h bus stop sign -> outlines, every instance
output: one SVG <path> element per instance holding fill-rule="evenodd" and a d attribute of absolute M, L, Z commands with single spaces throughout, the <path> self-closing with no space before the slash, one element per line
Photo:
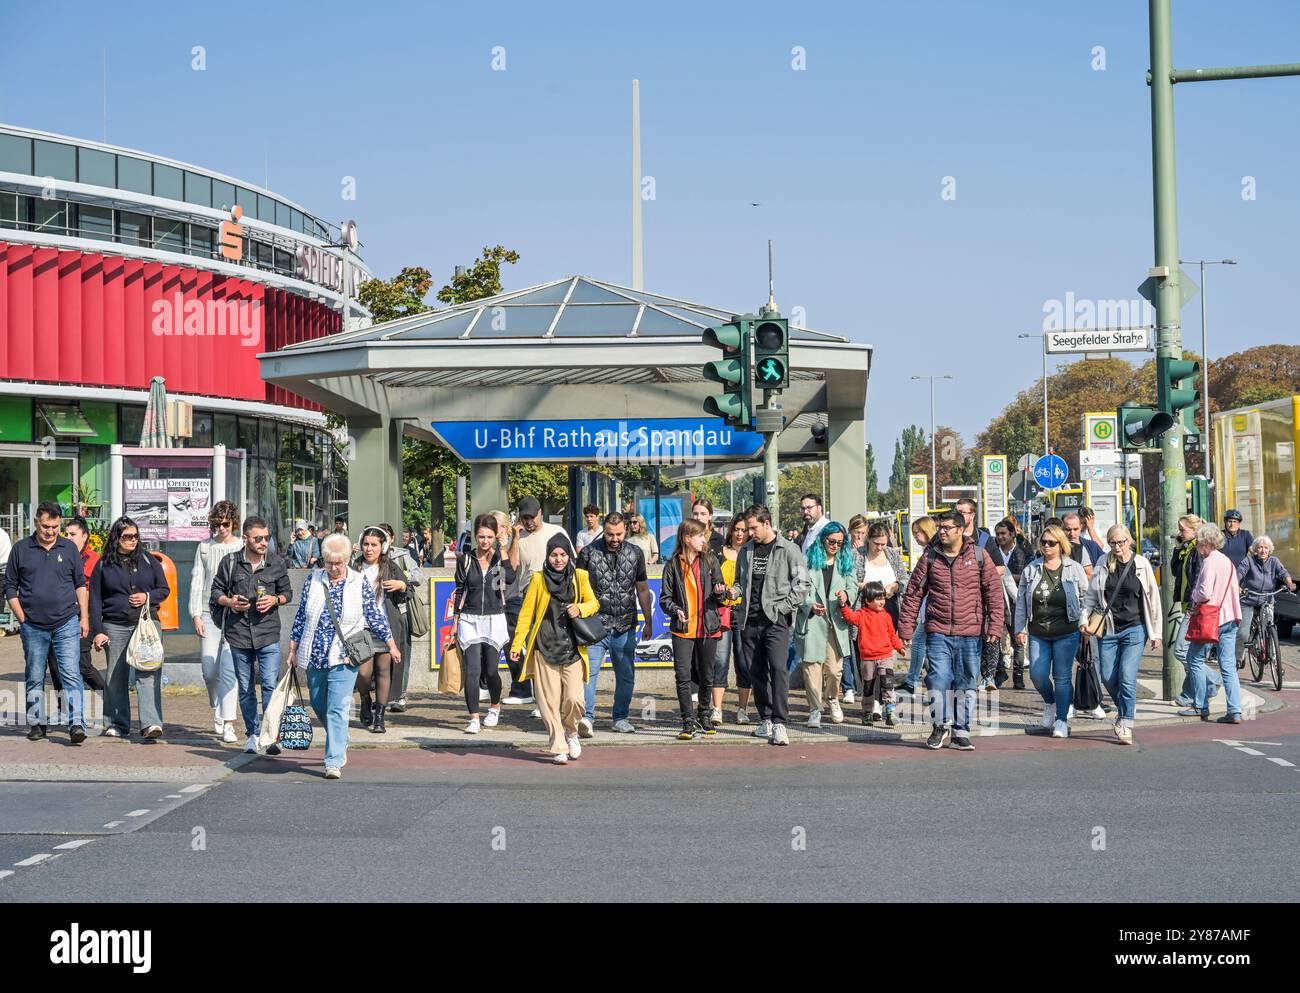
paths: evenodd
<path fill-rule="evenodd" d="M 1033 472 L 1035 481 L 1044 489 L 1055 489 L 1065 484 L 1068 478 L 1068 466 L 1062 458 L 1056 455 L 1045 455 L 1035 463 Z"/>

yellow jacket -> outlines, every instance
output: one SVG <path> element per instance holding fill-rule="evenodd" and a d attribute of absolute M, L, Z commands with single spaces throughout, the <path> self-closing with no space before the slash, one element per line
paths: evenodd
<path fill-rule="evenodd" d="M 543 573 L 539 571 L 532 575 L 517 621 L 514 641 L 511 647 L 511 653 L 520 653 L 523 663 L 520 679 L 525 681 L 532 678 L 531 659 L 538 631 L 549 606 L 550 596 Z M 581 616 L 589 617 L 599 613 L 600 605 L 591 588 L 588 572 L 583 569 L 575 569 L 576 602 Z M 589 678 L 589 665 L 586 646 L 580 645 L 576 647 L 581 659 L 584 684 Z"/>

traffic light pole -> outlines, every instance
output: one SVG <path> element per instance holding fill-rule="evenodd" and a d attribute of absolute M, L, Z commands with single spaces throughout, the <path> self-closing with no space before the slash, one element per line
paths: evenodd
<path fill-rule="evenodd" d="M 1182 359 L 1180 312 L 1183 300 L 1178 246 L 1173 86 L 1179 82 L 1300 75 L 1300 64 L 1175 71 L 1172 59 L 1171 0 L 1149 0 L 1150 74 L 1152 125 L 1155 268 L 1150 275 L 1156 278 L 1155 301 L 1157 332 L 1157 362 Z M 1167 613 L 1173 602 L 1174 572 L 1168 565 L 1172 561 L 1174 524 L 1186 511 L 1186 480 L 1182 417 L 1175 417 L 1172 427 L 1162 435 L 1161 564 L 1163 600 Z M 1183 667 L 1176 657 L 1170 639 L 1165 639 L 1163 649 L 1163 699 L 1174 699 L 1181 689 Z M 1150 636 L 1163 638 L 1163 632 L 1149 632 Z M 1208 406 L 1208 396 L 1201 401 Z"/>
<path fill-rule="evenodd" d="M 778 454 L 778 442 L 780 429 L 763 433 L 765 441 L 764 456 L 764 474 L 766 485 L 766 503 L 771 514 L 773 528 L 779 531 L 780 521 Z M 772 392 L 765 392 L 763 411 L 775 412 L 776 423 L 780 423 L 780 407 L 774 404 Z"/>

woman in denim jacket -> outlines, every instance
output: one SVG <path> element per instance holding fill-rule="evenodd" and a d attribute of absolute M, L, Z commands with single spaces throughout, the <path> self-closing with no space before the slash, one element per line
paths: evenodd
<path fill-rule="evenodd" d="M 1024 568 L 1017 591 L 1014 624 L 1015 637 L 1020 647 L 1029 646 L 1031 681 L 1044 700 L 1042 727 L 1052 729 L 1052 737 L 1068 738 L 1068 714 L 1072 698 L 1072 670 L 1081 635 L 1078 626 L 1087 584 L 1087 576 L 1082 566 L 1071 558 L 1071 546 L 1063 528 L 1049 524 L 1040 538 L 1040 555 Z"/>

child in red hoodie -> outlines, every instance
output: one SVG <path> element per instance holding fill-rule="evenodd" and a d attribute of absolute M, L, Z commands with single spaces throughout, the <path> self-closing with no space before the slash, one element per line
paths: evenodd
<path fill-rule="evenodd" d="M 892 618 L 885 610 L 886 596 L 884 586 L 876 580 L 863 585 L 859 609 L 850 609 L 847 594 L 841 591 L 839 595 L 842 615 L 847 622 L 856 627 L 863 687 L 863 723 L 869 725 L 880 719 L 883 702 L 885 725 L 892 727 L 896 726 L 893 658 L 907 658 L 904 647 L 895 630 Z"/>

